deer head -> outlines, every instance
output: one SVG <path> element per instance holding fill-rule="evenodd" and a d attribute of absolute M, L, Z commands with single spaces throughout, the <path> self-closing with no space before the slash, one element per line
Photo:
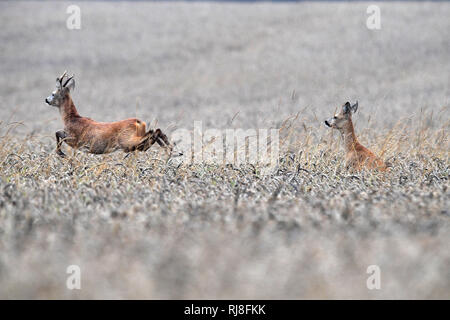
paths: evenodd
<path fill-rule="evenodd" d="M 353 105 L 352 105 L 348 102 L 346 102 L 342 107 L 340 111 L 331 118 L 327 120 L 325 120 L 325 124 L 329 127 L 340 130 L 343 130 L 350 122 L 351 124 L 351 115 L 357 111 L 358 107 L 358 102 L 357 102 Z"/>
<path fill-rule="evenodd" d="M 70 92 L 75 88 L 75 84 L 74 75 L 67 77 L 67 70 L 61 76 L 56 79 L 56 89 L 52 92 L 53 93 L 44 100 L 49 105 L 59 108 L 63 103 L 68 96 Z"/>

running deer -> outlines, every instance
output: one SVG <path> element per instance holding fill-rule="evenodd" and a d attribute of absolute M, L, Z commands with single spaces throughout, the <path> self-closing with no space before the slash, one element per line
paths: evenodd
<path fill-rule="evenodd" d="M 341 111 L 331 118 L 325 121 L 325 124 L 329 127 L 336 129 L 341 133 L 343 137 L 346 156 L 345 158 L 347 166 L 355 170 L 361 170 L 362 168 L 377 169 L 381 171 L 386 171 L 387 167 L 383 160 L 379 158 L 368 149 L 359 143 L 357 139 L 352 121 L 352 113 L 356 112 L 358 108 L 358 101 L 353 106 L 347 101 L 342 107 Z"/>
<path fill-rule="evenodd" d="M 56 151 L 59 156 L 66 157 L 61 149 L 63 141 L 72 148 L 81 149 L 94 154 L 103 154 L 112 152 L 118 150 L 122 150 L 127 153 L 134 151 L 146 151 L 156 142 L 162 147 L 166 148 L 171 151 L 172 147 L 166 135 L 162 133 L 160 129 L 146 131 L 146 123 L 138 119 L 134 118 L 109 123 L 99 122 L 93 120 L 79 115 L 70 95 L 75 86 L 74 76 L 68 76 L 66 71 L 56 80 L 56 90 L 48 97 L 44 100 L 47 104 L 58 108 L 64 123 L 64 130 L 56 131 Z"/>

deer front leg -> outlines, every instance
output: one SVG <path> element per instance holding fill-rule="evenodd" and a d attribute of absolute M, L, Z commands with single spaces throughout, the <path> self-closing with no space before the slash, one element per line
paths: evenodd
<path fill-rule="evenodd" d="M 66 156 L 62 151 L 61 149 L 62 143 L 67 136 L 67 135 L 64 130 L 60 130 L 55 133 L 56 137 L 57 146 L 56 149 L 56 153 L 60 156 L 64 158 Z"/>

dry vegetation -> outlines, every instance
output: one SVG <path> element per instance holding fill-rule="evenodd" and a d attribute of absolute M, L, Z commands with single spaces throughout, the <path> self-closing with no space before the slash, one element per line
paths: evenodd
<path fill-rule="evenodd" d="M 383 4 L 385 29 L 374 35 L 364 28 L 365 5 L 332 4 L 160 4 L 108 3 L 81 4 L 85 24 L 78 35 L 64 29 L 64 4 L 2 3 L 0 7 L 0 40 L 8 46 L 1 52 L 0 197 L 0 298 L 446 298 L 450 297 L 449 124 L 449 56 L 448 37 L 450 5 L 446 4 Z M 138 104 L 143 119 L 157 118 L 170 127 L 192 128 L 192 120 L 204 120 L 204 127 L 280 127 L 281 149 L 278 166 L 267 171 L 257 166 L 221 166 L 180 163 L 178 159 L 169 159 L 157 148 L 125 158 L 122 153 L 97 156 L 76 152 L 64 160 L 55 155 L 53 132 L 62 126 L 56 111 L 42 103 L 52 89 L 54 77 L 66 68 L 79 74 L 74 100 L 81 113 L 100 120 L 115 120 L 135 112 Z M 365 172 L 353 173 L 344 170 L 339 136 L 324 127 L 321 121 L 349 96 L 360 99 L 360 110 L 354 117 L 361 142 L 392 164 L 390 173 Z M 66 266 L 78 263 L 82 272 L 82 291 L 65 289 Z M 366 287 L 366 266 L 379 264 L 382 274 L 382 290 L 369 291 Z M 105 36 L 95 32 L 109 22 Z M 373 42 L 354 47 L 369 36 Z M 149 26 L 145 35 L 138 32 L 143 24 Z M 352 15 L 359 17 L 357 22 L 346 23 Z M 98 48 L 99 36 L 102 42 L 107 49 Z M 132 44 L 136 37 L 144 45 Z"/>

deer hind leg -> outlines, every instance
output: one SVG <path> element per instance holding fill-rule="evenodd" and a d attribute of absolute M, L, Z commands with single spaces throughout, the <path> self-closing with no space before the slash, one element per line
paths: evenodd
<path fill-rule="evenodd" d="M 149 131 L 152 131 L 152 136 L 154 140 L 158 143 L 158 145 L 164 148 L 168 148 L 171 151 L 173 148 L 168 139 L 166 135 L 158 128 L 154 132 L 151 130 Z"/>
<path fill-rule="evenodd" d="M 157 129 L 158 133 L 158 139 L 157 141 L 160 146 L 168 148 L 171 152 L 173 149 L 173 147 L 168 138 L 160 129 Z M 162 140 L 164 142 L 165 146 L 163 146 L 160 140 Z"/>
<path fill-rule="evenodd" d="M 153 132 L 153 136 L 155 140 L 161 147 L 166 149 L 170 155 L 171 151 L 172 153 L 173 147 L 170 143 L 167 137 L 160 129 L 156 129 L 154 133 Z"/>
<path fill-rule="evenodd" d="M 156 141 L 153 130 L 148 130 L 150 131 L 141 136 L 135 136 L 132 140 L 131 142 L 126 140 L 122 142 L 121 143 L 122 146 L 125 152 L 141 151 L 145 151 L 149 149 Z"/>
<path fill-rule="evenodd" d="M 136 147 L 135 149 L 139 151 L 147 151 L 157 140 L 155 136 L 154 137 L 154 132 L 153 130 L 149 130 L 141 141 Z"/>
<path fill-rule="evenodd" d="M 139 120 L 136 120 L 136 135 L 142 137 L 144 137 L 146 134 L 146 123 Z"/>
<path fill-rule="evenodd" d="M 169 150 L 172 150 L 172 147 L 166 135 L 162 133 L 163 132 L 159 129 L 154 130 L 156 131 L 150 130 L 148 131 L 145 136 L 140 143 L 136 146 L 135 150 L 143 151 L 147 151 L 155 142 L 159 145 L 164 148 L 169 148 Z"/>
<path fill-rule="evenodd" d="M 62 144 L 67 137 L 67 135 L 65 131 L 64 130 L 60 130 L 55 133 L 57 145 L 56 150 L 56 152 L 59 156 L 64 158 L 66 155 L 62 152 L 61 148 Z"/>

